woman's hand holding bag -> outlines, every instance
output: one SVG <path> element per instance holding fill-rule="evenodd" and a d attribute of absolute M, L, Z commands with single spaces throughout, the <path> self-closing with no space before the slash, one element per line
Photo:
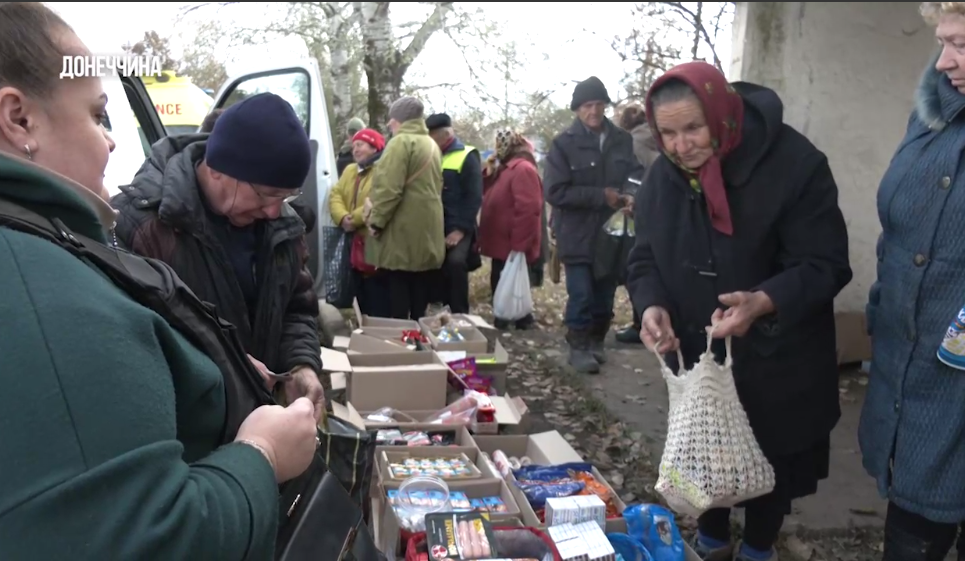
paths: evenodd
<path fill-rule="evenodd" d="M 707 329 L 707 349 L 690 371 L 685 371 L 683 354 L 677 349 L 680 373 L 675 375 L 667 366 L 660 352 L 656 353 L 667 385 L 670 401 L 667 437 L 659 468 L 659 477 L 655 488 L 676 512 L 697 516 L 711 508 L 728 507 L 771 492 L 775 484 L 774 472 L 757 442 L 738 396 L 732 372 L 731 336 L 725 338 L 726 356 L 723 364 L 717 364 L 711 347 L 714 335 L 714 326 Z"/>

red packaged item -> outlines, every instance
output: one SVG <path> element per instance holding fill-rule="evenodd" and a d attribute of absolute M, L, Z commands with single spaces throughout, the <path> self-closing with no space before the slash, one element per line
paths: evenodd
<path fill-rule="evenodd" d="M 402 332 L 401 341 L 408 346 L 413 346 L 415 350 L 424 350 L 428 344 L 428 340 L 422 332 L 418 330 L 404 330 Z"/>
<path fill-rule="evenodd" d="M 494 406 L 488 395 L 485 395 L 477 392 L 467 391 L 466 396 L 473 395 L 477 405 L 476 412 L 476 421 L 483 423 L 491 423 L 495 422 L 495 415 L 496 411 Z"/>

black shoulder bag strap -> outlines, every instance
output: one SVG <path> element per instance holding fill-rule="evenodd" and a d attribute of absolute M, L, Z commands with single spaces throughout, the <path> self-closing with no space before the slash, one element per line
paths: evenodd
<path fill-rule="evenodd" d="M 90 266 L 102 272 L 118 287 L 139 303 L 157 313 L 216 363 L 224 379 L 227 415 L 222 434 L 222 443 L 232 442 L 242 422 L 257 406 L 274 403 L 258 372 L 250 362 L 233 325 L 219 318 L 213 306 L 200 300 L 166 263 L 135 255 L 124 250 L 108 246 L 72 232 L 58 218 L 48 219 L 30 210 L 0 198 L 0 225 L 45 239 L 61 247 Z"/>

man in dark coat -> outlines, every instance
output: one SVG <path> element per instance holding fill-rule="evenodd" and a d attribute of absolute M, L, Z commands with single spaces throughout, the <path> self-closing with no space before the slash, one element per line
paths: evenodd
<path fill-rule="evenodd" d="M 200 298 L 215 305 L 220 316 L 237 327 L 241 340 L 253 361 L 271 386 L 270 372 L 293 374 L 283 388 L 289 401 L 305 394 L 315 402 L 317 416 L 324 406 L 324 395 L 317 376 L 321 368 L 317 328 L 318 304 L 311 273 L 307 269 L 308 252 L 304 224 L 288 203 L 298 196 L 312 162 L 307 134 L 290 105 L 276 94 L 264 93 L 243 100 L 229 107 L 217 120 L 210 135 L 186 135 L 166 138 L 154 145 L 151 157 L 145 162 L 130 184 L 110 201 L 119 213 L 115 232 L 121 242 L 134 252 L 167 262 Z"/>
<path fill-rule="evenodd" d="M 604 85 L 597 77 L 591 77 L 575 86 L 571 108 L 578 115 L 573 125 L 554 139 L 545 164 L 544 182 L 547 202 L 553 207 L 553 224 L 559 258 L 565 268 L 565 278 L 568 297 L 564 320 L 567 330 L 566 338 L 570 348 L 569 364 L 581 373 L 598 373 L 600 364 L 607 360 L 602 349 L 613 315 L 614 292 L 621 276 L 614 263 L 595 262 L 604 224 L 614 213 L 633 206 L 633 196 L 620 193 L 629 175 L 639 168 L 630 134 L 616 126 L 603 113 L 611 101 Z"/>
<path fill-rule="evenodd" d="M 428 116 L 426 123 L 430 135 L 442 151 L 444 230 L 446 237 L 446 258 L 439 276 L 441 299 L 453 313 L 469 313 L 469 280 L 470 260 L 476 235 L 477 219 L 482 201 L 483 180 L 481 159 L 478 150 L 474 147 L 463 144 L 455 135 L 450 116 L 441 113 Z"/>
<path fill-rule="evenodd" d="M 315 211 L 308 203 L 308 201 L 301 198 L 298 198 L 289 202 L 289 204 L 295 212 L 304 222 L 306 235 L 311 233 L 314 229 L 317 219 Z M 200 133 L 209 134 L 213 131 L 216 122 L 225 110 L 219 108 L 211 111 L 204 119 L 199 131 Z"/>

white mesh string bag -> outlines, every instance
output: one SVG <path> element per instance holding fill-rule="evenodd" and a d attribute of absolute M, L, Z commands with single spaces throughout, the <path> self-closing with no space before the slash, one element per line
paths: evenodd
<path fill-rule="evenodd" d="M 711 348 L 713 328 L 708 328 L 708 346 L 691 371 L 685 371 L 682 354 L 677 350 L 680 372 L 677 376 L 670 370 L 661 356 L 657 354 L 668 388 L 669 402 L 668 434 L 659 468 L 659 476 L 655 488 L 675 512 L 697 516 L 712 508 L 729 507 L 772 491 L 775 484 L 774 470 L 760 449 L 738 396 L 732 372 L 731 337 L 725 338 L 726 358 L 722 365 L 716 362 Z"/>

